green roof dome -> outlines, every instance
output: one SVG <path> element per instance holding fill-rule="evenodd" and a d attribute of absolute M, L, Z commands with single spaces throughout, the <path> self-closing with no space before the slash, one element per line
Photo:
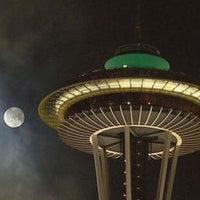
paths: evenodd
<path fill-rule="evenodd" d="M 169 64 L 166 60 L 159 56 L 151 54 L 145 53 L 139 53 L 133 52 L 135 53 L 126 53 L 114 56 L 107 61 L 106 61 L 105 65 L 105 69 L 107 70 L 125 68 L 136 68 L 151 69 L 155 69 L 160 70 L 167 71 L 170 69 L 170 65 Z"/>

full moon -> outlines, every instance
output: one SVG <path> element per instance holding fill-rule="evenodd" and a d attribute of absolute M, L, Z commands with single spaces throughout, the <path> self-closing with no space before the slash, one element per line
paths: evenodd
<path fill-rule="evenodd" d="M 20 108 L 16 107 L 12 107 L 8 109 L 7 109 L 4 114 L 4 120 L 7 125 L 8 126 L 12 128 L 15 128 L 21 126 L 23 123 L 25 118 L 24 115 L 23 111 Z"/>

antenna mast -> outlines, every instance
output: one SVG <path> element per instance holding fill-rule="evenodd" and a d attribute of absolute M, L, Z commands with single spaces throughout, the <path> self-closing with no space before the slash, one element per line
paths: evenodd
<path fill-rule="evenodd" d="M 135 6 L 136 4 L 135 11 L 135 21 L 134 34 L 134 38 L 136 42 L 140 42 L 141 40 L 141 0 L 134 0 L 136 1 Z"/>

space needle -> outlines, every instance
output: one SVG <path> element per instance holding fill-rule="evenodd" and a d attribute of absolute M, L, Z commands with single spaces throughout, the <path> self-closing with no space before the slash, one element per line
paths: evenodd
<path fill-rule="evenodd" d="M 200 87 L 198 82 L 191 79 L 183 74 L 171 72 L 169 63 L 163 58 L 162 58 L 158 49 L 147 44 L 136 43 L 120 47 L 116 50 L 115 55 L 106 61 L 104 69 L 93 71 L 79 77 L 62 88 L 51 93 L 42 100 L 38 108 L 40 117 L 47 125 L 56 130 L 59 137 L 65 144 L 83 152 L 93 154 L 94 159 L 99 200 L 112 200 L 112 193 L 110 189 L 109 170 L 109 164 L 108 159 L 123 159 L 124 194 L 120 199 L 133 200 L 144 200 L 143 184 L 145 167 L 149 159 L 160 159 L 161 163 L 157 187 L 157 191 L 155 195 L 155 200 L 171 200 L 178 157 L 195 152 L 200 150 L 200 119 L 199 115 L 200 109 Z"/>

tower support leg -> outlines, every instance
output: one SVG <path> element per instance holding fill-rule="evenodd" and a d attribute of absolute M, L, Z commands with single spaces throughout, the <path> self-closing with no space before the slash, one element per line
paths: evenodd
<path fill-rule="evenodd" d="M 126 174 L 125 172 L 126 180 L 126 200 L 132 200 L 132 193 L 131 176 L 131 147 L 130 132 L 130 128 L 127 126 L 125 126 L 124 131 L 124 147 L 125 153 L 124 151 L 125 163 L 125 170 Z"/>
<path fill-rule="evenodd" d="M 101 160 L 102 172 L 104 189 L 105 196 L 105 200 L 110 200 L 110 192 L 109 181 L 109 177 L 108 162 L 106 154 L 106 149 L 104 148 L 100 148 L 100 153 L 101 157 L 100 155 Z"/>
<path fill-rule="evenodd" d="M 98 143 L 98 139 L 97 135 L 93 135 L 92 137 L 93 149 L 94 158 L 96 175 L 97 185 L 98 190 L 98 194 L 99 200 L 110 200 L 109 185 L 108 180 L 109 175 L 108 174 L 108 168 L 106 155 L 106 151 L 100 147 L 99 147 Z"/>
<path fill-rule="evenodd" d="M 156 200 L 163 200 L 165 184 L 166 180 L 167 170 L 168 164 L 169 152 L 171 140 L 171 133 L 167 132 L 166 135 L 165 141 L 164 144 L 164 148 L 163 155 L 161 163 L 159 179 L 158 183 L 157 192 Z"/>
<path fill-rule="evenodd" d="M 169 178 L 167 186 L 166 196 L 165 200 L 171 200 L 172 192 L 173 187 L 174 183 L 176 168 L 178 157 L 179 150 L 180 146 L 176 144 L 175 148 L 174 149 L 172 161 L 171 166 L 169 177 Z"/>

